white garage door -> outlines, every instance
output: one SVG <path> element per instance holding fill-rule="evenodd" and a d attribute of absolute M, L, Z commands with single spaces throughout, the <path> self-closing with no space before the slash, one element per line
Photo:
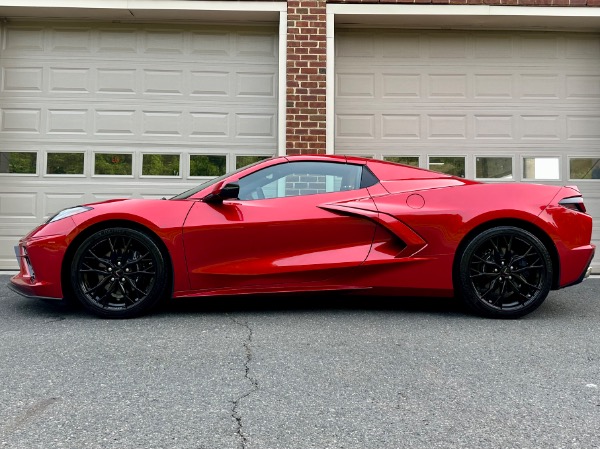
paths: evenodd
<path fill-rule="evenodd" d="M 0 99 L 0 269 L 16 268 L 12 247 L 18 239 L 50 214 L 68 206 L 117 197 L 160 197 L 173 195 L 212 177 L 259 158 L 275 154 L 277 146 L 277 32 L 275 28 L 121 24 L 17 23 L 2 25 Z"/>
<path fill-rule="evenodd" d="M 594 242 L 600 244 L 600 36 L 596 34 L 520 32 L 467 32 L 341 30 L 336 34 L 336 94 L 335 145 L 338 152 L 393 160 L 475 179 L 494 181 L 528 181 L 562 185 L 578 185 L 595 220 Z M 600 257 L 595 258 L 595 271 L 600 271 Z"/>

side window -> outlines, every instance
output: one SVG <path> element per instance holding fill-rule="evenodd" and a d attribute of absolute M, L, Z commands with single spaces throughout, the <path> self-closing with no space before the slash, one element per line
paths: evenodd
<path fill-rule="evenodd" d="M 267 199 L 317 194 L 359 189 L 361 185 L 362 166 L 342 163 L 306 161 L 302 162 L 290 162 L 272 166 L 251 174 L 239 180 L 240 190 L 239 199 L 246 200 Z"/>

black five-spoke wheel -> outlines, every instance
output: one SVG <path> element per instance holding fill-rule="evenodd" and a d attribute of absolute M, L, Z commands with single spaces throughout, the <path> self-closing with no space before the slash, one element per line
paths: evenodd
<path fill-rule="evenodd" d="M 525 230 L 510 226 L 502 226 L 487 230 L 471 239 L 465 247 L 460 257 L 456 290 L 469 306 L 477 312 L 487 316 L 512 318 L 523 316 L 540 306 L 549 293 L 552 283 L 552 262 L 548 250 L 536 236 Z"/>
<path fill-rule="evenodd" d="M 154 305 L 162 296 L 165 286 L 165 264 L 162 253 L 153 240 L 143 233 L 136 230 L 125 228 L 109 228 L 94 233 L 83 242 L 74 255 L 71 273 L 71 281 L 74 293 L 81 303 L 92 312 L 103 317 L 124 318 L 140 315 Z"/>

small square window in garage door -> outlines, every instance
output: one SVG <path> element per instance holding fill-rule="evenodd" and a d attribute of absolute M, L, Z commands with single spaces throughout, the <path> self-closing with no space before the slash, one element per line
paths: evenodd
<path fill-rule="evenodd" d="M 85 154 L 81 152 L 76 153 L 56 152 L 47 152 L 46 171 L 46 175 L 84 175 L 84 166 Z"/>
<path fill-rule="evenodd" d="M 0 174 L 37 174 L 36 164 L 37 165 L 37 152 L 0 152 Z"/>
<path fill-rule="evenodd" d="M 600 158 L 571 158 L 569 162 L 569 179 L 600 179 Z"/>

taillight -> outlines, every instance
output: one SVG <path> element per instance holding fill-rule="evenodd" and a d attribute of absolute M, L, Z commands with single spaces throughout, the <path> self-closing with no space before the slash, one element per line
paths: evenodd
<path fill-rule="evenodd" d="M 586 213 L 586 208 L 584 204 L 583 199 L 580 195 L 575 197 L 571 197 L 562 199 L 559 203 L 563 207 L 579 212 Z"/>

